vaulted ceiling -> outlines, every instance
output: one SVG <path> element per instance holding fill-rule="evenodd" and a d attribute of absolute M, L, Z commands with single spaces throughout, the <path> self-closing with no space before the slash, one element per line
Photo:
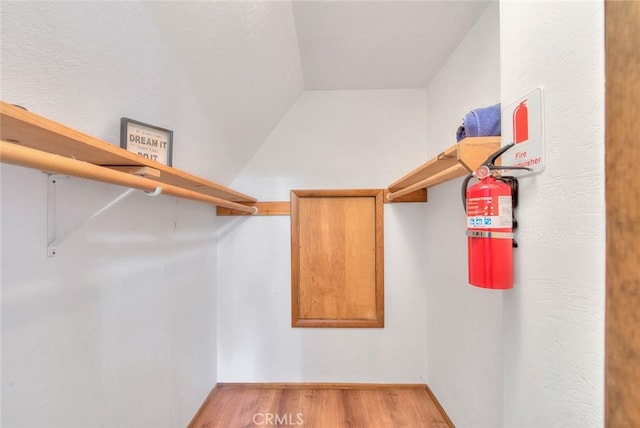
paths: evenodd
<path fill-rule="evenodd" d="M 305 85 L 305 89 L 375 89 L 424 88 L 487 6 L 488 1 L 293 1 L 293 9 Z"/>
<path fill-rule="evenodd" d="M 233 180 L 304 90 L 424 88 L 488 5 L 488 0 L 464 1 L 349 1 L 264 0 L 258 1 L 78 2 L 2 2 L 1 72 L 3 100 L 27 106 L 39 113 L 117 144 L 119 116 L 127 116 L 174 129 L 177 142 L 174 154 L 175 165 L 227 184 Z"/>
<path fill-rule="evenodd" d="M 208 133 L 216 137 L 215 141 L 202 149 L 188 163 L 204 162 L 207 152 L 221 159 L 216 167 L 219 177 L 234 177 L 250 159 L 303 90 L 335 90 L 425 88 L 488 5 L 488 0 L 460 1 L 396 1 L 318 1 L 294 0 L 288 1 L 175 2 L 145 3 L 160 31 L 161 39 L 182 66 L 198 101 L 214 130 Z"/>

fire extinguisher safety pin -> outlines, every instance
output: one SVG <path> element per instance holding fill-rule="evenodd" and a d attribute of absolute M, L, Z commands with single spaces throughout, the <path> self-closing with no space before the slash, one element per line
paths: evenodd
<path fill-rule="evenodd" d="M 481 238 L 504 239 L 513 239 L 515 234 L 508 232 L 495 232 L 480 230 L 467 230 L 466 233 L 467 236 L 473 238 Z"/>
<path fill-rule="evenodd" d="M 473 172 L 467 175 L 463 181 L 461 190 L 462 202 L 465 212 L 467 211 L 466 200 L 466 194 L 469 183 L 474 177 L 480 180 L 491 174 L 492 171 L 522 170 L 531 171 L 533 170 L 529 167 L 515 166 L 500 166 L 495 164 L 498 158 L 503 155 L 506 151 L 515 146 L 515 143 L 510 143 L 500 148 L 500 149 L 488 156 L 486 160 Z M 513 182 L 517 182 L 516 177 L 510 177 Z"/>

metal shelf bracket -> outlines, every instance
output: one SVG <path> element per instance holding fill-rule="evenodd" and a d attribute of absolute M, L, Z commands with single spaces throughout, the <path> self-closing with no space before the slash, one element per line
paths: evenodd
<path fill-rule="evenodd" d="M 83 226 L 95 218 L 118 204 L 134 193 L 138 189 L 130 188 L 121 194 L 101 208 L 60 235 L 56 237 L 56 184 L 59 179 L 64 178 L 68 178 L 68 176 L 55 174 L 48 174 L 47 202 L 47 253 L 48 257 L 52 257 L 56 255 L 56 249 L 61 243 Z M 142 191 L 147 195 L 152 197 L 157 196 L 162 193 L 162 187 L 157 187 L 153 192 Z"/>

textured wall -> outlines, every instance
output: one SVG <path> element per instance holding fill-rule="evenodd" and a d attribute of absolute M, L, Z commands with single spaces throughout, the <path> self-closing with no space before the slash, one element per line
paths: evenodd
<path fill-rule="evenodd" d="M 35 427 L 142 426 L 172 427 L 186 425 L 216 380 L 215 270 L 216 248 L 214 208 L 193 202 L 163 197 L 152 199 L 137 193 L 84 227 L 59 246 L 55 258 L 46 257 L 46 175 L 29 169 L 2 165 L 2 427 Z M 125 190 L 118 187 L 71 179 L 60 179 L 57 193 L 58 230 L 62 232 Z"/>
<path fill-rule="evenodd" d="M 2 2 L 2 98 L 6 101 L 23 105 L 32 110 L 115 144 L 119 142 L 119 118 L 125 116 L 174 130 L 174 165 L 195 174 L 224 183 L 230 183 L 301 92 L 303 83 L 291 5 L 286 2 Z"/>
<path fill-rule="evenodd" d="M 2 427 L 168 427 L 185 426 L 216 381 L 216 228 L 214 207 L 166 197 L 151 199 L 137 193 L 62 243 L 55 258 L 46 258 L 46 176 L 38 171 L 2 165 Z M 229 183 L 303 88 L 290 4 L 283 3 L 2 2 L 1 98 L 118 145 L 120 116 L 127 116 L 175 130 L 174 165 L 192 173 Z M 64 180 L 59 184 L 58 217 L 62 231 L 107 202 L 124 189 L 86 181 Z"/>
<path fill-rule="evenodd" d="M 502 292 L 478 289 L 467 284 L 467 247 L 464 233 L 465 217 L 460 198 L 461 178 L 429 190 L 429 199 L 425 221 L 427 225 L 427 251 L 422 257 L 427 267 L 424 281 L 427 288 L 427 382 L 457 427 L 500 427 L 502 418 L 501 399 Z M 500 40 L 498 3 L 492 3 L 429 85 L 427 94 L 428 140 L 429 155 L 434 156 L 455 142 L 455 132 L 465 113 L 472 109 L 494 104 L 500 101 Z"/>
<path fill-rule="evenodd" d="M 503 308 L 504 342 L 504 427 L 597 427 L 603 424 L 604 283 L 605 263 L 604 228 L 604 69 L 603 3 L 599 2 L 508 2 L 501 3 L 501 77 L 502 99 L 506 105 L 538 85 L 545 87 L 547 163 L 543 174 L 522 180 L 518 233 L 520 245 L 515 257 L 515 288 L 504 296 Z"/>
<path fill-rule="evenodd" d="M 385 329 L 361 329 L 291 328 L 290 217 L 219 218 L 218 275 L 218 381 L 223 382 L 424 382 L 426 337 L 425 292 L 423 255 L 427 244 L 424 238 L 425 204 L 385 206 Z M 262 200 L 289 200 L 289 189 L 356 188 L 382 188 L 416 165 L 416 155 L 424 152 L 426 125 L 425 90 L 391 90 L 386 91 L 311 91 L 303 94 L 235 181 L 233 186 L 241 190 L 251 189 Z"/>

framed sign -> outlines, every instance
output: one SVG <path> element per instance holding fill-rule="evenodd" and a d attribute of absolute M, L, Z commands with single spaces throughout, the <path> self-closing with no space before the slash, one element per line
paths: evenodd
<path fill-rule="evenodd" d="M 173 131 L 151 125 L 127 118 L 122 117 L 121 120 L 121 131 L 120 146 L 129 151 L 145 158 L 161 163 L 165 165 L 172 166 L 172 157 Z"/>

